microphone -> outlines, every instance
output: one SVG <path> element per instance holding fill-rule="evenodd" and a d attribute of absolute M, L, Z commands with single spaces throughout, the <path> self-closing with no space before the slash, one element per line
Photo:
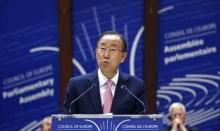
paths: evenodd
<path fill-rule="evenodd" d="M 123 85 L 122 84 L 121 89 L 124 89 L 128 92 L 137 100 L 143 105 L 143 110 L 144 108 L 143 113 L 147 112 L 146 111 L 146 107 L 143 101 L 142 101 L 131 92 L 126 86 L 127 85 Z"/>
<path fill-rule="evenodd" d="M 88 92 L 96 85 L 94 84 L 93 84 L 89 87 L 91 88 L 89 88 L 75 99 L 70 103 L 69 113 L 71 114 L 71 108 L 72 104 L 76 102 L 76 101 L 82 97 Z"/>

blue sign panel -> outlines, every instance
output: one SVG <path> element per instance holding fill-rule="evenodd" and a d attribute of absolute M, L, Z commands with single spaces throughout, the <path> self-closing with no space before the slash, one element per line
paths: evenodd
<path fill-rule="evenodd" d="M 188 0 L 184 1 L 178 0 L 173 0 L 171 1 L 160 1 L 159 22 L 159 42 L 158 57 L 159 55 L 158 64 L 158 89 L 157 93 L 158 103 L 158 112 L 164 114 L 165 116 L 164 120 L 165 124 L 169 124 L 169 120 L 167 118 L 167 113 L 169 105 L 174 102 L 181 102 L 186 106 L 187 112 L 187 116 L 186 123 L 198 127 L 202 130 L 208 131 L 215 130 L 215 131 L 220 130 L 220 76 L 220 38 L 219 40 L 220 32 L 220 0 L 214 0 L 209 1 L 203 0 Z"/>
<path fill-rule="evenodd" d="M 8 0 L 1 0 L 0 3 L 0 56 L 0 94 L 1 92 L 0 101 L 0 130 L 14 131 L 19 130 L 24 131 L 29 130 L 39 130 L 44 117 L 58 112 L 60 110 L 59 105 L 59 94 L 58 90 L 59 80 L 58 51 L 57 28 L 57 1 L 51 0 L 47 1 L 41 0 L 36 1 L 22 0 L 18 1 Z"/>
<path fill-rule="evenodd" d="M 118 32 L 122 34 L 128 42 L 128 56 L 125 62 L 121 67 L 122 71 L 141 77 L 143 76 L 143 37 L 144 25 L 143 27 L 144 1 L 142 0 L 113 0 L 109 1 L 97 0 L 93 1 L 89 0 L 73 0 L 73 41 L 74 45 L 73 48 L 73 52 L 74 76 L 87 73 L 92 71 L 97 68 L 96 60 L 95 59 L 95 55 L 96 43 L 99 36 L 102 32 L 113 30 Z"/>
<path fill-rule="evenodd" d="M 58 115 L 54 115 L 52 119 L 52 130 L 59 130 L 61 131 L 72 130 L 89 131 L 87 130 L 94 131 L 127 131 L 125 130 L 134 131 L 139 131 L 137 130 L 146 131 L 162 131 L 163 129 L 163 125 L 162 118 L 163 117 L 154 115 L 150 116 L 145 115 L 145 116 L 132 115 L 128 116 L 124 115 L 113 115 L 115 116 L 109 115 L 82 115 L 74 116 L 68 115 L 70 116 Z"/>

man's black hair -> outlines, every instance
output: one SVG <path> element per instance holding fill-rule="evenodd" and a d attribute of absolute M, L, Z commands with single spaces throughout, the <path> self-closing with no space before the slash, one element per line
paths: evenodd
<path fill-rule="evenodd" d="M 115 35 L 119 36 L 122 42 L 123 46 L 123 51 L 126 52 L 127 52 L 128 49 L 126 48 L 128 48 L 127 43 L 127 42 L 123 36 L 119 33 L 115 31 L 105 31 L 107 32 L 103 32 L 98 39 L 97 42 L 96 48 L 98 48 L 99 41 L 101 40 L 103 36 L 108 35 Z"/>

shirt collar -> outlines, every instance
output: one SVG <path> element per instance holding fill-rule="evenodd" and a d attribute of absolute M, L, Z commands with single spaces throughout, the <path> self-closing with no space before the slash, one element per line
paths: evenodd
<path fill-rule="evenodd" d="M 101 71 L 99 67 L 98 71 L 98 75 L 99 83 L 100 87 L 101 87 L 106 84 L 107 80 L 110 80 L 105 76 L 104 75 Z M 117 72 L 113 78 L 111 79 L 115 85 L 117 85 L 119 74 L 119 70 L 117 70 Z"/>

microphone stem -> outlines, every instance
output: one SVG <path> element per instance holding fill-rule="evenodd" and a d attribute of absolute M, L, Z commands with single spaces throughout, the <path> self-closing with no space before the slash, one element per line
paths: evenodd
<path fill-rule="evenodd" d="M 92 86 L 79 96 L 70 103 L 69 113 L 71 114 L 71 107 L 74 102 L 75 104 L 75 100 L 76 101 L 79 99 L 85 94 L 93 88 L 94 84 L 92 84 Z"/>
<path fill-rule="evenodd" d="M 134 95 L 131 91 L 127 89 L 127 87 L 124 88 L 134 97 L 143 105 L 144 109 L 143 113 L 145 113 L 146 112 L 145 105 L 141 100 Z"/>

